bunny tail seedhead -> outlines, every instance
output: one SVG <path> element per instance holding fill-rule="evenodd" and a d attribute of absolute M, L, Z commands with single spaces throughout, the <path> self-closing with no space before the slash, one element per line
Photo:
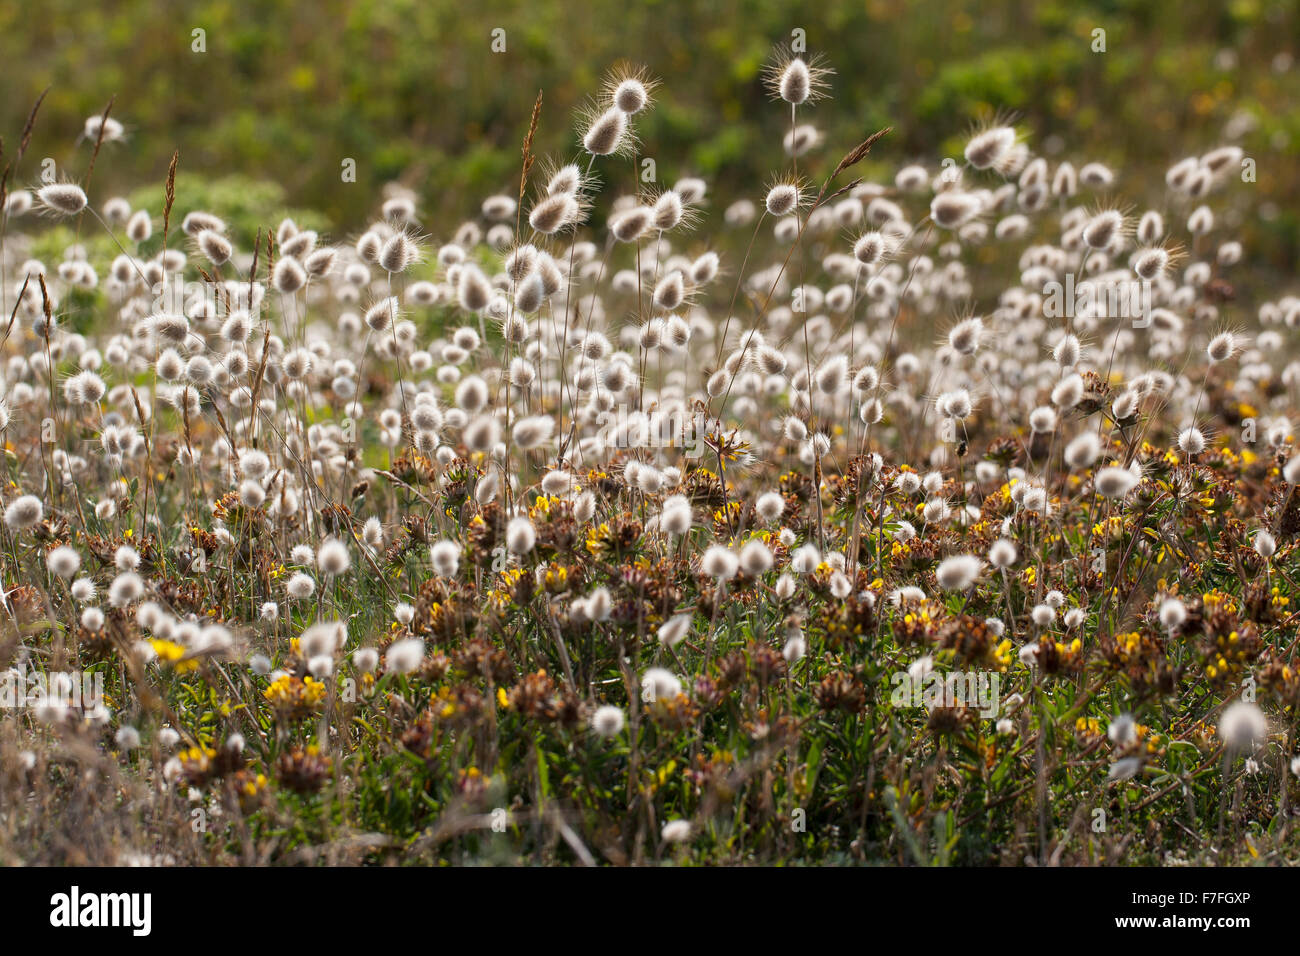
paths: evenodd
<path fill-rule="evenodd" d="M 821 53 L 810 57 L 783 46 L 776 50 L 764 71 L 764 81 L 771 98 L 781 100 L 795 107 L 806 104 L 810 105 L 827 96 L 829 88 L 829 79 L 835 72 L 825 65 Z"/>

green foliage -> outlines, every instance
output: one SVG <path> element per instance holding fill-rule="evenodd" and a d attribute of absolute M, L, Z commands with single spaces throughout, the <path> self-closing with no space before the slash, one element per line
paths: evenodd
<path fill-rule="evenodd" d="M 173 236 L 178 234 L 184 211 L 199 209 L 211 212 L 227 221 L 228 233 L 240 248 L 250 249 L 260 228 L 263 234 L 274 230 L 281 219 L 288 216 L 304 229 L 323 230 L 329 225 L 323 215 L 311 210 L 291 208 L 286 201 L 284 188 L 277 183 L 253 179 L 240 175 L 231 175 L 209 180 L 196 175 L 178 172 L 175 185 L 176 195 L 172 224 Z M 157 229 L 145 247 L 148 252 L 161 245 L 161 220 L 164 203 L 164 188 L 160 185 L 136 189 L 128 197 L 133 209 L 146 209 L 154 216 Z"/>
<path fill-rule="evenodd" d="M 1094 158 L 1157 166 L 1212 146 L 1235 111 L 1243 108 L 1256 123 L 1242 144 L 1260 161 L 1260 192 L 1275 212 L 1246 237 L 1276 267 L 1291 263 L 1300 247 L 1294 169 L 1282 159 L 1300 136 L 1300 71 L 1279 57 L 1299 26 L 1294 5 L 1246 0 L 1238 3 L 1107 0 L 990 5 L 974 0 L 891 0 L 810 6 L 781 0 L 720 0 L 704 8 L 685 0 L 585 6 L 578 17 L 567 3 L 327 0 L 313 4 L 207 0 L 188 5 L 183 18 L 167 0 L 130 0 L 94 10 L 75 0 L 47 0 L 37 18 L 17 0 L 0 0 L 0 55 L 10 80 L 0 110 L 0 131 L 13 143 L 37 94 L 50 85 L 31 156 L 53 156 L 69 175 L 81 176 L 90 147 L 75 141 L 84 120 L 116 95 L 115 115 L 128 126 L 129 143 L 107 147 L 96 167 L 97 193 L 153 180 L 159 191 L 143 198 L 156 210 L 171 152 L 179 148 L 181 177 L 226 182 L 237 199 L 242 177 L 283 183 L 286 205 L 318 209 L 340 229 L 356 229 L 371 215 L 379 186 L 398 177 L 421 193 L 428 220 L 449 223 L 474 212 L 477 197 L 517 184 L 519 148 L 537 90 L 546 94 L 535 151 L 567 158 L 577 150 L 571 115 L 620 58 L 643 62 L 671 88 L 671 104 L 651 111 L 638 125 L 665 185 L 686 174 L 718 175 L 716 205 L 758 192 L 769 173 L 769 148 L 784 132 L 789 117 L 768 102 L 759 75 L 774 46 L 804 29 L 809 52 L 827 55 L 836 104 L 807 115 L 826 133 L 827 163 L 881 125 L 896 127 L 879 156 L 893 165 L 916 155 L 954 154 L 971 125 L 1000 110 L 1011 111 L 1039 144 L 1054 136 L 1068 150 L 1106 149 Z M 342 182 L 341 163 L 356 160 L 357 183 Z M 505 30 L 506 52 L 492 52 L 492 30 Z M 194 29 L 205 30 L 206 53 L 192 51 Z M 1106 30 L 1106 52 L 1092 50 L 1097 29 Z M 16 180 L 36 177 L 29 158 Z"/>

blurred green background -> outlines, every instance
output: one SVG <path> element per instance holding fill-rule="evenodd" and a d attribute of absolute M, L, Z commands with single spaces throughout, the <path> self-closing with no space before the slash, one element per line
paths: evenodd
<path fill-rule="evenodd" d="M 779 142 L 789 115 L 768 100 L 759 78 L 774 44 L 806 30 L 808 51 L 827 56 L 833 97 L 800 115 L 827 134 L 818 162 L 828 167 L 869 131 L 892 124 L 896 133 L 877 150 L 882 174 L 911 159 L 957 156 L 974 122 L 999 110 L 1012 111 L 1035 150 L 1112 163 L 1121 172 L 1157 180 L 1171 160 L 1218 145 L 1229 127 L 1258 164 L 1258 244 L 1271 264 L 1289 268 L 1297 258 L 1300 125 L 1300 69 L 1291 59 L 1300 24 L 1296 3 L 1273 0 L 1026 0 L 1012 3 L 867 0 L 813 4 L 760 0 L 643 0 L 609 3 L 412 0 L 209 0 L 191 3 L 133 0 L 90 6 L 79 0 L 0 0 L 0 130 L 10 154 L 32 102 L 44 86 L 52 86 L 18 183 L 35 181 L 41 157 L 52 156 L 67 175 L 81 178 L 90 146 L 76 141 L 86 115 L 100 112 L 111 94 L 130 138 L 102 154 L 95 172 L 95 196 L 160 188 L 171 152 L 179 147 L 182 189 L 201 193 L 216 179 L 231 204 L 250 199 L 245 180 L 279 182 L 287 205 L 319 209 L 342 236 L 375 213 L 381 185 L 398 177 L 424 195 L 422 222 L 440 240 L 488 193 L 517 185 L 520 143 L 537 89 L 546 91 L 536 152 L 569 158 L 577 150 L 573 112 L 619 58 L 639 61 L 664 80 L 655 110 L 638 127 L 663 183 L 700 173 L 715 183 L 715 208 L 739 195 L 755 196 L 783 159 Z M 341 161 L 356 159 L 357 183 L 341 182 Z M 491 51 L 496 28 L 505 30 L 506 52 Z M 193 51 L 195 28 L 205 30 L 206 53 Z M 1096 29 L 1105 29 L 1106 53 L 1093 52 Z"/>

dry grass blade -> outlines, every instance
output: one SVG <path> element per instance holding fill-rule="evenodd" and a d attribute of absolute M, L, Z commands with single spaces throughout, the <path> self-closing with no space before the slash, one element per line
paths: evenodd
<path fill-rule="evenodd" d="M 197 270 L 205 283 L 215 289 L 219 298 L 227 313 L 233 310 L 234 307 L 227 289 L 211 274 L 201 266 L 196 266 Z"/>
<path fill-rule="evenodd" d="M 83 190 L 88 191 L 97 158 L 103 143 L 108 118 L 114 105 L 116 96 L 112 95 L 100 117 L 99 128 L 83 182 Z"/>
<path fill-rule="evenodd" d="M 529 128 L 521 149 L 522 167 L 519 196 L 522 200 L 526 190 L 527 179 L 535 160 L 532 151 L 532 146 L 538 127 L 543 97 L 543 91 L 539 90 L 531 115 Z"/>
<path fill-rule="evenodd" d="M 842 158 L 831 175 L 831 179 L 835 178 L 838 174 L 855 165 L 867 156 L 875 143 L 892 131 L 892 127 L 886 127 L 872 134 Z"/>
<path fill-rule="evenodd" d="M 52 305 L 43 273 L 37 275 L 41 293 L 43 315 L 46 320 L 45 327 L 45 337 L 48 344 L 49 332 L 52 321 Z"/>
<path fill-rule="evenodd" d="M 528 177 L 535 159 L 532 153 L 532 145 L 539 123 L 540 113 L 543 97 L 543 91 L 539 90 L 531 114 L 529 128 L 523 143 L 521 151 L 522 160 L 519 190 L 519 202 L 516 209 L 516 241 L 518 241 L 522 219 L 522 201 L 526 192 Z"/>
<path fill-rule="evenodd" d="M 20 143 L 16 161 L 20 161 L 27 149 L 30 142 L 39 110 L 51 87 L 46 87 L 38 97 L 30 112 L 23 129 L 20 139 Z"/>
<path fill-rule="evenodd" d="M 165 189 L 163 248 L 166 249 L 169 230 L 171 213 L 175 198 L 175 180 L 179 155 L 179 150 L 175 150 L 170 161 Z"/>
<path fill-rule="evenodd" d="M 855 178 L 825 198 L 825 202 L 830 202 L 851 191 L 858 186 L 864 181 L 860 178 Z"/>
<path fill-rule="evenodd" d="M 7 323 L 3 337 L 0 337 L 0 346 L 3 346 L 8 339 L 17 320 L 18 309 L 22 302 L 30 282 L 30 273 L 24 279 Z"/>
<path fill-rule="evenodd" d="M 261 243 L 262 227 L 259 225 L 254 241 L 248 279 L 248 295 L 250 311 L 253 303 L 254 287 L 259 260 Z"/>
<path fill-rule="evenodd" d="M 3 172 L 0 176 L 0 220 L 7 222 L 8 218 L 7 199 L 9 194 L 8 183 L 11 174 L 21 160 L 29 144 L 40 108 L 51 87 L 47 86 L 39 96 L 30 111 L 22 131 L 18 151 L 14 159 L 7 163 Z M 0 148 L 0 155 L 4 150 Z"/>

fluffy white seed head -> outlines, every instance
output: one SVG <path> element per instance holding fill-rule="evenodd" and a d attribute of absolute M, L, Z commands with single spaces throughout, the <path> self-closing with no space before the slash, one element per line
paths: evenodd
<path fill-rule="evenodd" d="M 1177 440 L 1179 448 L 1188 455 L 1198 455 L 1204 450 L 1206 443 L 1204 434 L 1197 427 L 1187 427 L 1180 432 Z"/>
<path fill-rule="evenodd" d="M 779 218 L 791 214 L 798 206 L 800 202 L 800 190 L 792 183 L 778 183 L 770 188 L 765 199 L 765 203 L 768 214 Z"/>
<path fill-rule="evenodd" d="M 1066 446 L 1063 453 L 1064 460 L 1072 469 L 1081 470 L 1091 467 L 1101 454 L 1101 443 L 1095 432 L 1087 431 L 1081 433 L 1069 442 Z"/>
<path fill-rule="evenodd" d="M 434 543 L 431 547 L 430 552 L 433 568 L 439 576 L 447 578 L 455 577 L 459 568 L 460 548 L 453 542 L 444 540 Z"/>
<path fill-rule="evenodd" d="M 1269 733 L 1268 722 L 1262 711 L 1256 704 L 1239 700 L 1229 705 L 1221 716 L 1218 728 L 1218 735 L 1230 751 L 1249 751 L 1265 742 Z"/>
<path fill-rule="evenodd" d="M 583 148 L 589 153 L 595 156 L 607 156 L 617 151 L 624 140 L 627 129 L 627 114 L 616 106 L 612 106 L 593 120 L 583 138 Z"/>
<path fill-rule="evenodd" d="M 735 576 L 739 567 L 739 562 L 735 553 L 725 546 L 713 545 L 708 548 L 701 557 L 700 564 L 701 571 L 706 575 L 721 580 L 727 580 Z"/>
<path fill-rule="evenodd" d="M 1232 332 L 1222 332 L 1212 338 L 1206 348 L 1206 354 L 1210 362 L 1215 364 L 1223 362 L 1230 358 L 1237 349 L 1237 342 Z"/>
<path fill-rule="evenodd" d="M 757 577 L 770 570 L 773 565 L 773 556 L 770 550 L 762 541 L 756 539 L 748 542 L 740 549 L 739 560 L 740 567 L 747 575 Z"/>
<path fill-rule="evenodd" d="M 972 586 L 978 578 L 984 563 L 972 555 L 957 555 L 946 558 L 939 563 L 935 573 L 938 584 L 946 590 L 964 590 Z"/>
<path fill-rule="evenodd" d="M 385 669 L 390 673 L 401 675 L 409 674 L 417 669 L 423 661 L 425 653 L 425 643 L 418 638 L 405 638 L 392 642 L 385 654 Z"/>
<path fill-rule="evenodd" d="M 1296 456 L 1289 460 L 1285 465 L 1283 469 L 1283 475 L 1288 484 L 1293 485 L 1300 485 L 1300 456 Z"/>
<path fill-rule="evenodd" d="M 337 577 L 346 573 L 351 566 L 351 558 L 346 544 L 337 539 L 330 538 L 323 543 L 317 553 L 317 568 L 328 577 Z"/>
<path fill-rule="evenodd" d="M 600 736 L 606 738 L 616 737 L 622 731 L 625 724 L 625 714 L 619 707 L 611 705 L 602 705 L 593 712 L 591 720 L 591 726 L 594 732 Z"/>
<path fill-rule="evenodd" d="M 989 551 L 989 561 L 995 568 L 1004 569 L 1014 564 L 1017 559 L 1017 549 L 1014 542 L 1003 537 L 994 542 Z"/>
<path fill-rule="evenodd" d="M 66 580 L 71 579 L 81 567 L 81 559 L 78 553 L 71 547 L 64 545 L 55 548 L 46 555 L 46 565 L 51 574 Z"/>
<path fill-rule="evenodd" d="M 1168 598 L 1161 603 L 1158 614 L 1161 623 L 1168 631 L 1174 631 L 1183 624 L 1187 616 L 1186 606 L 1176 598 Z"/>
<path fill-rule="evenodd" d="M 1118 499 L 1125 497 L 1138 483 L 1138 479 L 1129 468 L 1111 466 L 1100 470 L 1095 477 L 1094 484 L 1097 492 L 1107 498 Z"/>
<path fill-rule="evenodd" d="M 73 216 L 81 212 L 87 206 L 87 196 L 80 186 L 70 183 L 54 183 L 37 190 L 37 198 L 43 209 L 52 216 Z"/>
<path fill-rule="evenodd" d="M 32 527 L 42 520 L 44 513 L 44 507 L 41 500 L 32 495 L 22 495 L 12 501 L 6 508 L 4 512 L 4 521 L 7 528 L 11 531 L 19 531 Z"/>
<path fill-rule="evenodd" d="M 660 626 L 657 632 L 658 640 L 665 646 L 671 648 L 677 646 L 690 632 L 692 620 L 691 614 L 677 614 Z"/>
<path fill-rule="evenodd" d="M 659 523 L 660 530 L 667 534 L 684 535 L 690 530 L 692 523 L 692 509 L 689 499 L 682 495 L 672 495 L 665 500 L 660 516 Z"/>
<path fill-rule="evenodd" d="M 1260 530 L 1254 537 L 1252 544 L 1257 553 L 1264 558 L 1270 558 L 1276 551 L 1276 542 L 1272 534 L 1265 530 Z"/>
<path fill-rule="evenodd" d="M 536 544 L 536 530 L 532 523 L 527 517 L 519 516 L 514 518 L 508 523 L 506 534 L 507 547 L 512 553 L 521 555 L 530 552 Z"/>

